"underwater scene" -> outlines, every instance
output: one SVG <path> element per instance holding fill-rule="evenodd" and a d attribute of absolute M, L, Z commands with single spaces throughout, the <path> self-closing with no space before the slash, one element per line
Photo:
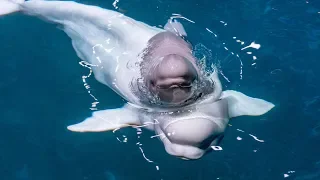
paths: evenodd
<path fill-rule="evenodd" d="M 320 70 L 320 0 L 199 0 L 79 0 L 75 1 L 23 0 L 0 0 L 0 59 L 2 63 L 0 86 L 0 180 L 282 180 L 320 180 Z"/>

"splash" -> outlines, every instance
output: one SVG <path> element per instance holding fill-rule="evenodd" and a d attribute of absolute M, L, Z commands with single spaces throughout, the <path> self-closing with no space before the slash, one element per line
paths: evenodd
<path fill-rule="evenodd" d="M 224 149 L 220 146 L 211 146 L 212 149 L 216 151 L 220 151 Z"/>
<path fill-rule="evenodd" d="M 97 98 L 91 93 L 91 88 L 87 81 L 87 80 L 92 74 L 93 73 L 92 68 L 93 66 L 97 66 L 98 65 L 94 65 L 89 63 L 85 61 L 82 61 L 78 63 L 80 64 L 80 65 L 84 67 L 89 69 L 89 71 L 88 75 L 83 75 L 82 78 L 83 84 L 86 89 L 88 94 L 94 99 L 94 102 L 91 103 L 91 108 L 89 109 L 94 110 L 98 110 L 97 108 L 97 104 L 99 104 L 99 102 Z"/>
<path fill-rule="evenodd" d="M 155 118 L 154 122 L 147 122 L 142 125 L 136 126 L 138 125 L 132 125 L 131 127 L 135 129 L 136 129 L 137 138 L 137 142 L 135 144 L 138 148 L 140 150 L 141 154 L 144 159 L 145 160 L 149 163 L 151 163 L 155 165 L 155 169 L 158 171 L 160 170 L 160 166 L 154 161 L 152 159 L 148 158 L 143 148 L 143 145 L 141 141 L 140 140 L 142 133 L 143 135 L 142 127 L 151 126 L 157 125 L 159 123 Z M 128 142 L 128 138 L 124 135 L 121 136 L 123 137 L 116 136 L 117 140 L 122 143 L 126 143 Z M 116 129 L 112 131 L 114 133 L 120 129 Z M 155 136 L 151 136 L 150 138 L 158 137 L 156 134 Z"/>
<path fill-rule="evenodd" d="M 244 50 L 248 48 L 260 49 L 261 45 L 259 44 L 254 43 L 256 42 L 252 42 L 251 44 L 241 49 L 242 50 Z"/>
<path fill-rule="evenodd" d="M 195 23 L 195 22 L 181 15 L 182 14 L 173 13 L 171 17 L 170 18 L 171 20 L 176 19 L 183 19 L 189 21 L 187 22 Z"/>
<path fill-rule="evenodd" d="M 115 0 L 112 4 L 116 10 L 117 9 L 119 8 L 117 4 L 117 2 L 118 4 L 120 0 Z"/>
<path fill-rule="evenodd" d="M 251 134 L 247 134 L 250 136 L 255 140 L 262 143 L 266 141 L 256 138 L 258 137 L 256 136 Z M 235 129 L 240 132 L 244 133 L 246 132 L 240 129 Z M 242 138 L 238 137 L 237 136 L 237 140 L 242 140 Z"/>
<path fill-rule="evenodd" d="M 285 178 L 288 178 L 291 174 L 295 173 L 295 171 L 288 171 L 288 172 L 283 174 L 284 179 Z"/>

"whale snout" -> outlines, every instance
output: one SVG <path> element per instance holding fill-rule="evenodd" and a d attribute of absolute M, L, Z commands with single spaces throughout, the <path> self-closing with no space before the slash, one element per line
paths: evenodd
<path fill-rule="evenodd" d="M 206 118 L 195 118 L 191 119 L 185 119 L 174 121 L 170 123 L 164 127 L 162 129 L 166 136 L 163 140 L 164 142 L 166 151 L 170 154 L 177 157 L 190 160 L 194 159 L 198 159 L 211 150 L 211 146 L 215 146 L 219 144 L 219 143 L 223 137 L 224 128 L 220 127 L 218 124 L 211 120 Z"/>

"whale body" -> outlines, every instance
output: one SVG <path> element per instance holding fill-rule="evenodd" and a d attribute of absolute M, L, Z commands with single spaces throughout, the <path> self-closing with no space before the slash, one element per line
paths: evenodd
<path fill-rule="evenodd" d="M 96 80 L 109 87 L 128 102 L 122 107 L 97 111 L 83 121 L 67 127 L 70 131 L 81 132 L 95 132 L 108 131 L 130 126 L 143 127 L 154 132 L 163 143 L 166 150 L 169 154 L 186 159 L 199 159 L 206 153 L 210 151 L 210 147 L 219 144 L 230 119 L 239 116 L 259 116 L 265 114 L 273 108 L 273 104 L 265 100 L 251 97 L 237 91 L 229 90 L 223 90 L 216 70 L 209 75 L 205 75 L 195 71 L 195 75 L 203 82 L 201 87 L 193 91 L 193 95 L 183 104 L 158 103 L 157 99 L 153 99 L 149 89 L 141 85 L 140 79 L 147 78 L 142 69 L 151 65 L 147 59 L 152 61 L 157 53 L 170 55 L 177 54 L 190 60 L 190 67 L 196 66 L 196 60 L 189 51 L 190 46 L 179 38 L 187 35 L 182 25 L 177 22 L 168 22 L 164 29 L 153 27 L 114 11 L 101 8 L 96 6 L 86 5 L 70 1 L 14 0 L 0 0 L 0 15 L 4 15 L 17 12 L 36 17 L 52 23 L 58 24 L 65 33 L 70 37 L 72 45 L 77 55 L 82 61 L 86 61 L 93 71 Z M 169 65 L 176 62 L 169 59 Z M 180 62 L 184 63 L 183 57 Z"/>

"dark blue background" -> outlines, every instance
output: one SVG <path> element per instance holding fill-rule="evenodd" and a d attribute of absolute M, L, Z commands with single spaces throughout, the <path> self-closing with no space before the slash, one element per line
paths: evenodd
<path fill-rule="evenodd" d="M 232 89 L 273 102 L 276 106 L 271 112 L 259 117 L 240 117 L 232 120 L 221 145 L 224 150 L 211 153 L 196 161 L 183 161 L 167 154 L 159 140 L 149 138 L 153 134 L 144 130 L 141 142 L 147 157 L 157 163 L 149 163 L 144 159 L 136 145 L 137 139 L 136 130 L 128 128 L 117 132 L 93 133 L 74 133 L 67 131 L 66 126 L 81 121 L 92 114 L 90 108 L 93 101 L 83 86 L 81 76 L 87 74 L 88 70 L 80 66 L 76 55 L 67 36 L 53 25 L 31 17 L 15 14 L 0 18 L 0 58 L 1 62 L 0 83 L 0 180 L 108 180 L 107 172 L 113 173 L 117 180 L 153 179 L 178 180 L 206 180 L 219 178 L 226 180 L 275 180 L 284 178 L 284 174 L 293 171 L 287 179 L 308 180 L 320 180 L 320 121 L 318 117 L 320 110 L 320 55 L 320 3 L 315 0 L 249 0 L 237 1 L 227 0 L 223 1 L 167 0 L 120 0 L 118 5 L 126 15 L 154 26 L 163 25 L 172 13 L 179 13 L 193 20 L 195 24 L 183 22 L 193 44 L 201 43 L 212 50 L 212 62 L 219 63 L 223 72 L 230 81 L 229 83 L 220 75 L 225 89 Z M 108 88 L 98 83 L 92 77 L 89 81 L 93 92 L 100 102 L 98 108 L 102 109 L 119 107 L 125 102 Z M 252 50 L 253 55 L 257 56 L 256 65 L 252 65 L 252 56 L 239 49 L 243 47 L 232 38 L 237 37 L 248 45 L 254 41 L 262 46 L 259 50 Z M 110 0 L 82 1 L 82 3 L 98 5 L 105 8 L 114 9 Z M 238 53 L 243 63 L 243 79 L 239 77 L 240 69 L 239 58 L 228 56 L 231 52 Z M 120 143 L 115 137 L 128 136 L 128 143 Z M 204 29 L 209 28 L 219 36 L 215 38 Z M 248 133 L 266 141 L 261 143 L 254 140 Z M 236 136 L 243 137 L 242 141 L 237 141 Z M 229 48 L 228 52 L 223 49 L 224 45 Z M 155 165 L 160 166 L 160 171 L 156 170 Z M 225 27 L 220 21 L 228 22 Z M 245 134 L 236 130 L 244 130 Z"/>

